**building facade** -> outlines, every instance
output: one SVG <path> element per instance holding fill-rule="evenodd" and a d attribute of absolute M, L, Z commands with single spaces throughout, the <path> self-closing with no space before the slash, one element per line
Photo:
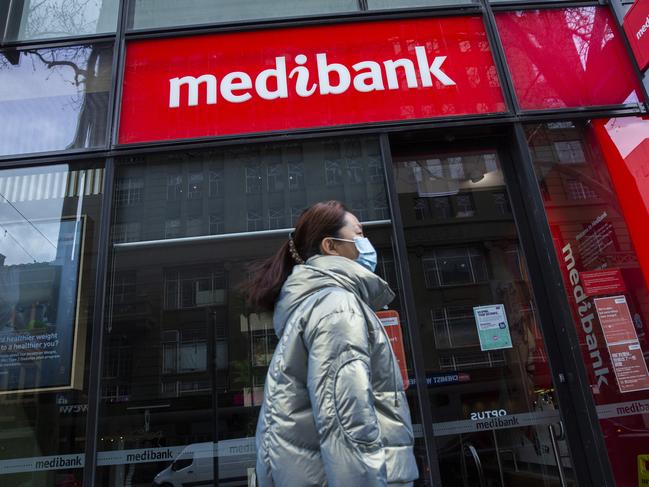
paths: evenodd
<path fill-rule="evenodd" d="M 0 3 L 0 484 L 4 486 L 252 486 L 255 458 L 254 434 L 266 372 L 277 342 L 269 314 L 248 308 L 242 290 L 252 266 L 281 246 L 302 210 L 320 200 L 339 199 L 359 218 L 380 256 L 377 271 L 398 294 L 383 318 L 399 360 L 413 419 L 420 486 L 649 486 L 649 126 L 645 80 L 622 24 L 631 4 L 583 1 L 355 0 L 303 1 L 111 0 L 11 0 Z"/>

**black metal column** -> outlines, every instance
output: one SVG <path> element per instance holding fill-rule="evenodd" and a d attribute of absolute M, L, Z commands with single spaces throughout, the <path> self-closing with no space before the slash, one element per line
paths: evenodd
<path fill-rule="evenodd" d="M 98 423 L 101 395 L 102 351 L 103 343 L 105 310 L 107 287 L 107 273 L 110 249 L 109 245 L 111 208 L 112 202 L 115 166 L 113 158 L 109 158 L 106 163 L 102 191 L 102 203 L 99 224 L 99 245 L 97 259 L 97 267 L 95 281 L 95 294 L 93 308 L 92 333 L 90 355 L 90 368 L 88 376 L 88 405 L 86 421 L 86 433 L 85 462 L 83 476 L 83 487 L 94 487 L 97 464 L 97 447 Z"/>

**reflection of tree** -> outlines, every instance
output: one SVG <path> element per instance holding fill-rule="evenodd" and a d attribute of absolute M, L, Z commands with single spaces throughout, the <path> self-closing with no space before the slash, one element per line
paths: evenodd
<path fill-rule="evenodd" d="M 50 49 L 48 50 L 34 50 L 26 51 L 35 56 L 49 69 L 59 66 L 66 66 L 71 68 L 74 73 L 74 80 L 70 83 L 78 87 L 83 83 L 88 76 L 88 69 L 81 69 L 78 64 L 72 61 L 62 58 L 60 49 Z M 71 57 L 75 59 L 85 58 L 84 51 L 88 49 L 85 47 L 78 47 L 73 49 L 73 53 Z M 66 51 L 66 57 L 70 57 Z"/>
<path fill-rule="evenodd" d="M 574 96 L 574 78 L 570 80 L 564 79 L 565 68 L 557 69 L 557 57 L 552 54 L 560 50 L 559 57 L 564 60 L 578 82 L 578 86 L 586 86 L 598 82 L 598 75 L 608 72 L 606 64 L 612 48 L 610 41 L 614 35 L 610 21 L 610 16 L 597 7 L 567 8 L 560 11 L 542 11 L 511 14 L 501 17 L 501 35 L 509 47 L 509 62 L 515 66 L 512 71 L 520 74 L 525 73 L 526 78 L 521 86 L 525 86 L 527 92 L 521 93 L 519 97 L 523 101 L 529 98 L 529 92 L 539 91 L 546 100 L 534 100 L 535 104 L 565 106 L 564 100 Z M 538 90 L 538 83 L 546 85 L 544 90 Z"/>
<path fill-rule="evenodd" d="M 72 140 L 68 143 L 67 148 L 81 148 L 102 145 L 105 140 L 108 104 L 108 96 L 112 65 L 112 45 L 96 44 L 56 48 L 28 49 L 20 51 L 19 56 L 31 60 L 33 71 L 47 79 L 52 74 L 59 76 L 62 81 L 71 85 L 76 89 L 76 95 L 69 96 L 70 103 L 77 116 L 77 126 Z M 0 71 L 14 69 L 10 62 L 11 57 L 0 57 Z"/>
<path fill-rule="evenodd" d="M 86 44 L 76 46 L 26 49 L 18 51 L 9 51 L 0 56 L 0 71 L 15 69 L 13 65 L 30 60 L 34 72 L 48 80 L 51 74 L 57 75 L 61 81 L 74 87 L 76 94 L 68 97 L 70 105 L 77 116 L 77 125 L 74 135 L 65 148 L 81 148 L 103 145 L 105 141 L 108 104 L 112 64 L 112 45 L 102 44 Z M 45 38 L 55 36 L 77 35 L 94 32 L 97 24 L 101 22 L 102 17 L 113 15 L 112 1 L 92 0 L 41 0 L 26 3 L 26 12 L 22 12 L 25 23 L 21 38 L 26 39 Z M 34 92 L 33 97 L 41 95 Z"/>
<path fill-rule="evenodd" d="M 242 387 L 252 387 L 252 368 L 251 363 L 249 359 L 242 359 L 240 360 L 235 360 L 231 361 L 230 365 L 231 369 L 231 378 L 234 384 L 242 384 Z"/>
<path fill-rule="evenodd" d="M 20 37 L 24 39 L 39 39 L 51 37 L 61 37 L 73 35 L 91 34 L 97 32 L 97 26 L 104 25 L 105 20 L 114 15 L 113 1 L 91 0 L 27 0 L 25 10 L 22 16 L 25 20 Z"/>

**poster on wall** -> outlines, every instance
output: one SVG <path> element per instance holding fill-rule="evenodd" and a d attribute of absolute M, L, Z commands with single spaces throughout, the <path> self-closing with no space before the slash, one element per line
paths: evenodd
<path fill-rule="evenodd" d="M 384 310 L 376 313 L 382 324 L 390 341 L 391 346 L 396 358 L 401 373 L 404 389 L 408 390 L 409 383 L 406 359 L 400 320 L 398 312 L 394 310 Z"/>
<path fill-rule="evenodd" d="M 83 218 L 32 221 L 0 222 L 0 394 L 81 388 L 85 339 L 78 325 L 78 293 L 80 281 L 84 223 Z"/>
<path fill-rule="evenodd" d="M 610 355 L 620 392 L 625 393 L 649 389 L 649 373 L 625 296 L 621 295 L 594 299 L 596 310 L 599 317 L 604 336 Z"/>
<path fill-rule="evenodd" d="M 620 268 L 613 268 L 611 269 L 599 269 L 579 272 L 579 275 L 584 291 L 588 296 L 592 296 L 612 294 L 621 294 L 627 292 L 626 285 Z"/>
<path fill-rule="evenodd" d="M 513 347 L 504 305 L 502 304 L 492 304 L 494 305 L 481 306 L 473 308 L 481 350 L 486 351 L 509 348 Z"/>

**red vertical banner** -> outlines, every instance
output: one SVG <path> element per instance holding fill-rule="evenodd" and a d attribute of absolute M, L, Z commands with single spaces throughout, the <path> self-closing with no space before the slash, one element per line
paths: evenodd
<path fill-rule="evenodd" d="M 390 340 L 391 346 L 398 363 L 402 378 L 404 389 L 407 389 L 409 384 L 408 379 L 407 365 L 405 355 L 400 319 L 398 312 L 393 310 L 388 310 L 384 311 L 380 311 L 376 313 L 384 327 L 385 330 Z"/>

